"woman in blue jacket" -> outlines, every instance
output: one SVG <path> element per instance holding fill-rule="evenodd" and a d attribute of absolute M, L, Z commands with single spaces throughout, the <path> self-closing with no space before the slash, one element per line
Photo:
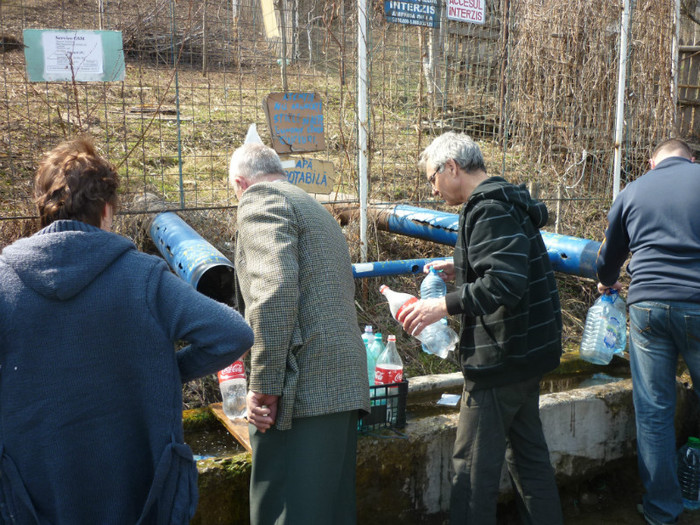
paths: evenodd
<path fill-rule="evenodd" d="M 112 166 L 100 157 L 89 139 L 80 139 L 59 145 L 42 160 L 34 184 L 42 230 L 5 248 L 0 255 L 0 520 L 11 524 L 186 524 L 193 515 L 197 504 L 196 467 L 190 448 L 183 443 L 181 383 L 218 371 L 239 358 L 253 344 L 253 332 L 237 312 L 204 296 L 170 272 L 163 260 L 139 252 L 130 240 L 110 232 L 117 201 L 118 175 Z M 190 344 L 176 352 L 173 344 L 182 339 Z"/>

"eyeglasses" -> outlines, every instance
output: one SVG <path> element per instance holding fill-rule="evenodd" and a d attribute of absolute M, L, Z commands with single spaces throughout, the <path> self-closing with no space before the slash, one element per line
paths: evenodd
<path fill-rule="evenodd" d="M 438 167 L 433 173 L 433 174 L 428 177 L 428 180 L 432 187 L 433 185 L 434 187 L 436 178 L 438 172 L 440 172 L 440 168 Z"/>

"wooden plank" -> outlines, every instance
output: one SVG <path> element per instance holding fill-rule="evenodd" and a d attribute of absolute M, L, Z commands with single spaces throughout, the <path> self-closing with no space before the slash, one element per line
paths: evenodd
<path fill-rule="evenodd" d="M 209 405 L 209 407 L 215 415 L 240 444 L 249 452 L 252 452 L 249 435 L 247 420 L 238 418 L 232 421 L 227 417 L 223 411 L 222 403 L 216 403 Z"/>

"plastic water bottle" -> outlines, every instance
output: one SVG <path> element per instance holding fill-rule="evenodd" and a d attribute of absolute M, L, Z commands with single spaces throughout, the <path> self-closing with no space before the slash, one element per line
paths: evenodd
<path fill-rule="evenodd" d="M 424 344 L 428 352 L 437 355 L 443 359 L 447 356 L 449 351 L 454 349 L 458 340 L 457 334 L 448 326 L 440 321 L 438 321 L 424 328 L 420 334 L 414 337 Z M 405 293 L 393 291 L 387 285 L 381 285 L 380 292 L 385 295 L 388 301 L 392 316 L 396 319 L 407 305 L 414 303 L 418 300 L 415 296 Z"/>
<path fill-rule="evenodd" d="M 448 325 L 447 317 L 443 317 L 442 319 L 425 328 L 421 336 L 423 350 L 427 353 L 437 355 L 443 359 L 448 356 L 448 352 L 454 349 L 458 341 L 458 336 Z M 437 270 L 431 266 L 428 274 L 423 280 L 420 287 L 420 293 L 421 299 L 440 298 L 445 296 L 446 292 L 446 284 L 439 274 L 443 270 Z"/>
<path fill-rule="evenodd" d="M 683 503 L 685 508 L 691 510 L 700 509 L 700 439 L 693 437 L 689 437 L 688 442 L 679 449 L 677 460 L 677 470 Z"/>
<path fill-rule="evenodd" d="M 247 393 L 245 369 L 243 361 L 237 361 L 226 368 L 221 370 L 217 373 L 223 402 L 223 410 L 225 414 L 229 419 L 243 418 L 247 415 L 246 396 Z"/>
<path fill-rule="evenodd" d="M 374 339 L 373 329 L 372 325 L 366 325 L 363 332 L 362 337 L 366 349 L 368 349 L 371 344 L 373 343 Z"/>
<path fill-rule="evenodd" d="M 383 352 L 377 359 L 375 370 L 375 384 L 378 385 L 397 383 L 403 381 L 403 364 L 396 347 L 396 339 L 395 335 L 389 335 L 387 344 Z"/>
<path fill-rule="evenodd" d="M 396 347 L 396 339 L 395 335 L 389 335 L 386 347 L 377 360 L 375 371 L 375 385 L 386 385 L 403 381 L 403 364 Z M 376 403 L 380 405 L 386 405 L 387 409 L 386 416 L 386 421 L 391 423 L 394 422 L 398 407 L 398 387 L 376 389 L 377 396 L 380 398 Z"/>
<path fill-rule="evenodd" d="M 368 378 L 370 386 L 375 384 L 375 369 L 377 360 L 385 349 L 385 347 L 382 340 L 383 338 L 382 334 L 378 332 L 373 336 L 373 340 L 367 348 L 367 360 Z"/>
<path fill-rule="evenodd" d="M 616 290 L 610 290 L 610 294 L 603 294 L 597 299 L 587 313 L 580 349 L 580 358 L 595 364 L 608 365 L 614 354 L 622 354 L 626 345 L 627 315 L 625 301 Z"/>

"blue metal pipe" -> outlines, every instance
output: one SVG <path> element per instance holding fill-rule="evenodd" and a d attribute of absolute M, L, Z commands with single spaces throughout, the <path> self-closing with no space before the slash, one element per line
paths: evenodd
<path fill-rule="evenodd" d="M 226 257 L 203 238 L 181 218 L 173 212 L 164 212 L 157 215 L 153 220 L 149 229 L 150 235 L 160 252 L 171 268 L 184 280 L 190 284 L 201 293 L 226 304 L 233 306 L 235 302 L 234 265 Z"/>
<path fill-rule="evenodd" d="M 357 263 L 352 265 L 353 275 L 356 278 L 364 278 L 413 273 L 414 274 L 421 274 L 425 265 L 429 262 L 436 260 L 443 260 L 448 258 L 444 257 L 442 258 L 410 259 L 404 260 L 386 261 L 382 261 L 363 263 Z"/>
<path fill-rule="evenodd" d="M 459 220 L 459 216 L 455 214 L 404 205 L 397 205 L 386 211 L 386 223 L 389 231 L 446 245 L 454 246 L 456 242 Z"/>
<path fill-rule="evenodd" d="M 455 246 L 459 224 L 459 216 L 456 214 L 404 205 L 397 205 L 392 208 L 380 210 L 379 215 L 378 226 L 385 226 L 388 231 L 435 242 L 442 244 Z M 542 231 L 542 235 L 554 270 L 559 272 L 593 279 L 597 279 L 596 264 L 597 253 L 600 247 L 601 242 L 547 232 Z"/>
<path fill-rule="evenodd" d="M 150 228 L 150 234 L 164 258 L 181 277 L 201 292 L 227 304 L 234 305 L 234 265 L 173 212 L 164 212 L 155 217 Z M 398 205 L 392 208 L 380 210 L 377 227 L 396 233 L 452 246 L 456 243 L 459 217 L 455 214 L 403 205 Z M 596 259 L 600 242 L 542 231 L 542 235 L 554 270 L 562 273 L 596 279 Z M 421 273 L 425 263 L 446 258 L 426 258 L 353 264 L 353 277 L 358 278 L 374 277 L 415 273 Z"/>

